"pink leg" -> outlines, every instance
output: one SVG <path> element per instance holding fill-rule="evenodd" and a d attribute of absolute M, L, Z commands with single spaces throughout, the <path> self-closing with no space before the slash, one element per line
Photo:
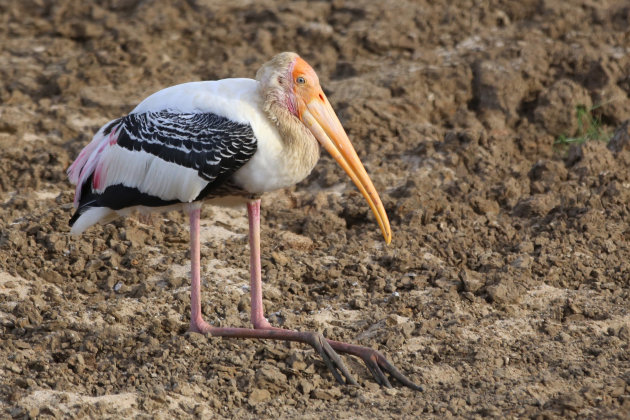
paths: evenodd
<path fill-rule="evenodd" d="M 268 329 L 225 328 L 213 327 L 203 320 L 201 312 L 200 250 L 200 209 L 194 209 L 190 211 L 191 261 L 191 312 L 190 331 L 224 337 L 266 339 L 301 342 L 311 345 L 322 357 L 331 372 L 340 384 L 357 384 L 339 357 L 320 333 L 291 331 L 282 329 L 273 329 L 263 316 L 261 287 L 259 240 L 259 201 L 250 204 L 255 214 L 253 225 L 250 212 L 250 226 L 254 226 L 254 232 L 249 234 L 255 245 L 252 249 L 252 261 L 256 264 L 252 264 L 252 294 L 256 296 L 257 307 L 252 306 L 252 313 L 259 313 L 264 322 L 257 321 L 259 326 L 268 325 Z"/>
<path fill-rule="evenodd" d="M 264 316 L 264 310 L 262 302 L 261 256 L 260 251 L 260 199 L 249 202 L 247 206 L 248 211 L 249 227 L 250 261 L 250 284 L 251 306 L 251 322 L 255 329 L 271 329 L 272 326 Z"/>

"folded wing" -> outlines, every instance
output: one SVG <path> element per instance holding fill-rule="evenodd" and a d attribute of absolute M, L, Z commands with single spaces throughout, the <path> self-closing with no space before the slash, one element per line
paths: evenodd
<path fill-rule="evenodd" d="M 166 111 L 134 113 L 108 123 L 101 129 L 68 170 L 70 181 L 76 184 L 75 205 L 77 211 L 71 220 L 71 225 L 88 210 L 94 208 L 105 208 L 116 210 L 140 205 L 147 206 L 163 206 L 179 202 L 186 203 L 201 199 L 227 179 L 253 156 L 257 148 L 257 142 L 250 125 L 236 122 L 213 113 L 178 113 Z"/>

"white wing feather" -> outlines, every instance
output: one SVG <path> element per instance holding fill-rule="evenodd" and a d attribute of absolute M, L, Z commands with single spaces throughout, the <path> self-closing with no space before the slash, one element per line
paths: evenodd
<path fill-rule="evenodd" d="M 178 200 L 185 203 L 192 202 L 207 185 L 208 181 L 202 179 L 198 174 L 197 170 L 180 166 L 174 163 L 165 161 L 149 153 L 142 151 L 132 151 L 113 144 L 105 150 L 101 159 L 101 163 L 96 170 L 101 172 L 102 182 L 95 191 L 101 194 L 108 186 L 119 184 L 129 187 L 136 188 L 140 191 L 167 201 L 172 200 Z"/>

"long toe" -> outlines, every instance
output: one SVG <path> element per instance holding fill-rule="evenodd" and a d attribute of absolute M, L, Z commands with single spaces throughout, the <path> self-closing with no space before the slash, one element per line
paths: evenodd
<path fill-rule="evenodd" d="M 336 352 L 350 354 L 358 357 L 362 359 L 368 369 L 372 374 L 375 380 L 380 386 L 391 387 L 391 383 L 386 377 L 385 372 L 405 386 L 417 391 L 423 391 L 422 387 L 416 384 L 409 379 L 392 364 L 387 359 L 383 354 L 371 348 L 332 340 L 327 341 Z"/>
<path fill-rule="evenodd" d="M 424 388 L 414 383 L 409 379 L 392 364 L 378 351 L 370 349 L 375 353 L 370 359 L 375 361 L 376 367 L 371 373 L 378 375 L 384 381 L 381 385 L 388 387 L 391 387 L 391 385 L 385 376 L 383 372 L 384 371 L 388 372 L 391 376 L 404 385 L 414 390 L 422 392 Z M 365 361 L 366 365 L 369 362 Z"/>
<path fill-rule="evenodd" d="M 348 370 L 340 357 L 321 333 L 314 332 L 310 332 L 308 341 L 311 346 L 318 352 L 339 384 L 343 385 L 347 384 L 354 385 L 359 385 Z"/>

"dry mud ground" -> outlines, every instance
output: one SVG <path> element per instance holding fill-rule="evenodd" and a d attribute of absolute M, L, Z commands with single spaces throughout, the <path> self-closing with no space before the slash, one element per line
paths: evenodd
<path fill-rule="evenodd" d="M 0 10 L 0 417 L 283 418 L 506 418 L 628 418 L 630 414 L 630 212 L 630 128 L 630 8 L 625 0 L 459 1 L 455 2 L 335 0 L 331 2 L 109 0 L 97 5 L 84 1 L 4 0 Z M 102 123 L 128 112 L 141 98 L 163 87 L 184 81 L 253 75 L 262 62 L 283 49 L 298 51 L 312 64 L 382 196 L 392 222 L 395 240 L 386 247 L 366 204 L 330 158 L 324 157 L 310 178 L 293 189 L 271 194 L 263 200 L 264 303 L 273 323 L 292 328 L 320 330 L 329 337 L 376 347 L 426 390 L 422 394 L 400 387 L 380 389 L 360 362 L 346 358 L 361 387 L 338 387 L 314 351 L 299 345 L 217 339 L 186 333 L 189 313 L 187 220 L 177 212 L 159 216 L 149 225 L 132 218 L 92 229 L 77 239 L 67 234 L 73 193 L 63 171 Z M 206 208 L 202 254 L 205 317 L 217 325 L 248 325 L 246 211 Z M 614 139 L 554 147 L 559 135 L 580 136 L 576 107 L 588 109 L 597 129 Z"/>

